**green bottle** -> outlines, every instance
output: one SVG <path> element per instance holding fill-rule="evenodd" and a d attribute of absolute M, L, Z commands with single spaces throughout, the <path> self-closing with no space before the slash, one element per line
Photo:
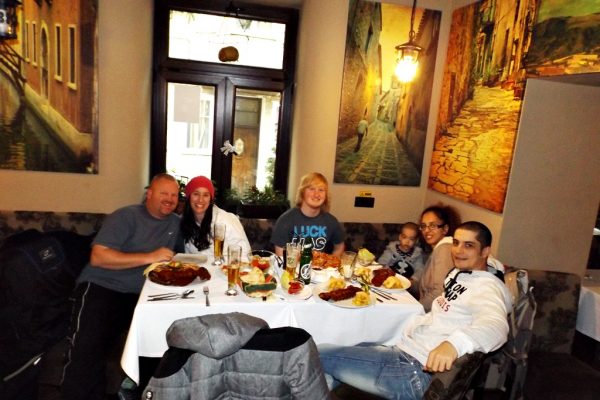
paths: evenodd
<path fill-rule="evenodd" d="M 301 281 L 306 285 L 310 284 L 311 280 L 311 275 L 312 269 L 311 265 L 312 257 L 312 245 L 313 244 L 309 243 L 304 244 L 302 253 L 300 258 L 299 279 Z"/>

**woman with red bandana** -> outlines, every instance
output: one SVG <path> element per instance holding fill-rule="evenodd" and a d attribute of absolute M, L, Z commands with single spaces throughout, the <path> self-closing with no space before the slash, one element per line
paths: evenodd
<path fill-rule="evenodd" d="M 214 258 L 213 236 L 213 227 L 216 222 L 226 225 L 225 239 L 222 249 L 225 255 L 228 246 L 237 245 L 241 246 L 243 255 L 249 255 L 251 248 L 238 216 L 221 209 L 214 204 L 215 192 L 212 182 L 204 176 L 197 176 L 188 182 L 185 189 L 186 199 L 181 222 L 181 232 L 184 240 L 186 253 L 202 254 L 207 256 L 210 263 Z"/>

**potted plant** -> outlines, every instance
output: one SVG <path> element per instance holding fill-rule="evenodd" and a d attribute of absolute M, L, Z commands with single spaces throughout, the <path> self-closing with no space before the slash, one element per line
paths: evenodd
<path fill-rule="evenodd" d="M 245 218 L 255 218 L 276 219 L 284 212 L 291 207 L 285 195 L 269 186 L 265 187 L 262 191 L 253 185 L 242 194 L 237 196 L 237 206 L 236 210 L 238 215 Z M 229 199 L 236 199 L 236 194 L 232 189 L 229 195 Z"/>

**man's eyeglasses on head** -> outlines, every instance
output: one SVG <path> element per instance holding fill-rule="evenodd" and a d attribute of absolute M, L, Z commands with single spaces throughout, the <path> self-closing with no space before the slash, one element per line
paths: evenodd
<path fill-rule="evenodd" d="M 434 231 L 441 228 L 445 226 L 445 224 L 440 224 L 440 225 L 432 223 L 428 224 L 421 224 L 419 225 L 419 229 L 422 231 L 424 231 L 428 229 Z"/>

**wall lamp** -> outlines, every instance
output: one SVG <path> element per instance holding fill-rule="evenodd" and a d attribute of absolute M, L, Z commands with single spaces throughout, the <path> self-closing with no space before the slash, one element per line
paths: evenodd
<path fill-rule="evenodd" d="M 397 52 L 397 61 L 395 73 L 400 82 L 407 83 L 411 82 L 416 75 L 419 61 L 418 59 L 423 47 L 418 46 L 415 42 L 414 20 L 417 0 L 413 0 L 410 25 L 409 38 L 408 42 L 397 46 L 395 48 Z"/>

